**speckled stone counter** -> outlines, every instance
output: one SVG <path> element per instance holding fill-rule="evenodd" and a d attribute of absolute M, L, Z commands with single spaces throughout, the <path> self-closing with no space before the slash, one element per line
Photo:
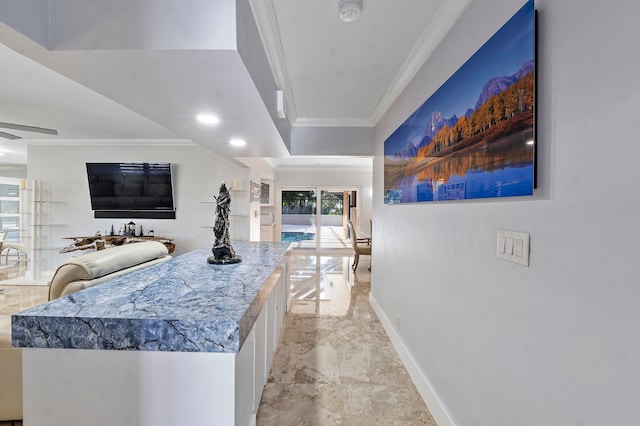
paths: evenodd
<path fill-rule="evenodd" d="M 211 255 L 210 246 L 174 258 L 170 261 L 145 268 L 56 300 L 34 307 L 12 316 L 12 338 L 14 346 L 29 348 L 50 348 L 145 351 L 202 352 L 235 352 L 239 351 L 271 292 L 268 278 L 280 263 L 288 248 L 288 243 L 233 242 L 233 246 L 242 259 L 241 263 L 230 265 L 212 265 L 207 263 L 207 257 Z"/>

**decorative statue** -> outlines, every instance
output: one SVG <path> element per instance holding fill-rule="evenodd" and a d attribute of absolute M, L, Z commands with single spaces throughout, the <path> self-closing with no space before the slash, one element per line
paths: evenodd
<path fill-rule="evenodd" d="M 223 181 L 220 187 L 218 196 L 213 196 L 216 200 L 216 217 L 213 230 L 215 237 L 215 241 L 212 250 L 213 256 L 208 258 L 208 262 L 214 264 L 227 264 L 240 262 L 241 258 L 237 256 L 231 244 L 229 233 L 229 216 L 231 199 L 229 191 Z"/>

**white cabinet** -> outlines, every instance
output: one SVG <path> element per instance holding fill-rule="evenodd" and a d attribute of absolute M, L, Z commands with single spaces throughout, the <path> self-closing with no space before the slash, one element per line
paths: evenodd
<path fill-rule="evenodd" d="M 286 275 L 277 271 L 272 274 L 266 284 L 267 288 L 273 286 L 273 290 L 267 300 L 237 358 L 236 373 L 236 424 L 246 424 L 245 419 L 247 412 L 251 412 L 255 416 L 259 407 L 262 394 L 267 381 L 283 325 L 286 295 L 285 290 Z"/>
<path fill-rule="evenodd" d="M 270 367 L 266 362 L 266 356 L 267 336 L 266 329 L 268 312 L 266 304 L 264 308 L 255 323 L 255 345 L 254 368 L 254 391 L 252 412 L 257 413 L 263 390 L 266 383 Z"/>
<path fill-rule="evenodd" d="M 270 242 L 274 241 L 273 236 L 274 224 L 269 224 L 271 225 L 260 225 L 260 241 L 265 242 Z"/>
<path fill-rule="evenodd" d="M 276 309 L 276 290 L 271 295 L 267 302 L 267 311 L 269 315 L 267 316 L 265 326 L 266 324 L 265 366 L 271 366 L 273 359 L 277 343 L 275 338 L 277 326 L 276 321 L 277 316 Z M 267 369 L 265 377 L 265 385 L 268 378 L 269 369 Z"/>
<path fill-rule="evenodd" d="M 251 424 L 251 420 L 255 418 L 253 411 L 255 398 L 254 377 L 255 373 L 254 369 L 255 347 L 255 326 L 245 341 L 240 351 L 235 358 L 235 396 L 234 419 L 230 424 L 243 425 L 247 425 Z M 232 392 L 232 388 L 226 390 Z"/>
<path fill-rule="evenodd" d="M 269 371 L 273 361 L 274 355 L 276 351 L 284 319 L 282 296 L 285 285 L 285 278 L 283 273 L 274 273 L 274 277 L 277 281 L 273 291 L 267 302 L 266 307 L 267 314 L 266 321 L 266 344 L 265 348 L 266 356 L 266 366 L 265 385 L 268 378 Z"/>
<path fill-rule="evenodd" d="M 263 310 L 259 316 L 236 358 L 235 375 L 235 425 L 249 425 L 254 423 L 255 416 L 259 407 L 261 396 L 266 383 L 265 372 L 265 349 L 266 337 L 265 330 L 266 324 L 265 320 L 267 311 Z"/>

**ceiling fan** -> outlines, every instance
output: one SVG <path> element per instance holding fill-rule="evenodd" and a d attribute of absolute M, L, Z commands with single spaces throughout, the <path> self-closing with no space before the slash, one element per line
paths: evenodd
<path fill-rule="evenodd" d="M 58 135 L 58 131 L 54 129 L 51 129 L 33 126 L 10 123 L 0 122 L 0 128 L 10 129 L 14 130 L 32 132 L 47 134 L 52 135 Z M 21 137 L 7 132 L 0 131 L 0 137 L 12 140 L 21 139 Z"/>

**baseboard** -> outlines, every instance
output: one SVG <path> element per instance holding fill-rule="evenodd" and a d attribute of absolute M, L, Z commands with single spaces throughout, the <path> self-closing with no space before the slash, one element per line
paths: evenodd
<path fill-rule="evenodd" d="M 454 424 L 450 416 L 431 385 L 420 369 L 415 361 L 396 332 L 391 323 L 375 299 L 372 293 L 370 293 L 369 300 L 373 309 L 390 339 L 400 358 L 417 388 L 422 398 L 429 409 L 434 419 L 439 426 L 453 426 Z"/>

